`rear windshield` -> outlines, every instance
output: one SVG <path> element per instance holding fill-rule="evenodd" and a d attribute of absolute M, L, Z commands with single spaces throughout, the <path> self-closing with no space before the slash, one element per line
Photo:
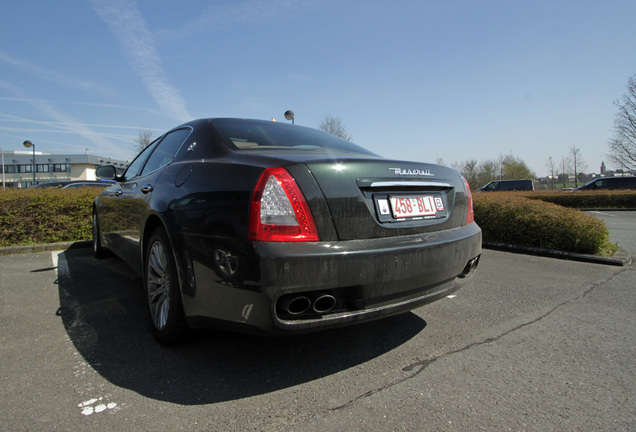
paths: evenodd
<path fill-rule="evenodd" d="M 376 155 L 371 152 L 350 142 L 327 133 L 306 127 L 270 121 L 233 119 L 211 119 L 210 123 L 228 146 L 233 150 L 239 151 L 250 150 L 274 150 L 279 149 L 286 150 L 341 151 L 351 153 L 358 153 L 368 155 Z"/>

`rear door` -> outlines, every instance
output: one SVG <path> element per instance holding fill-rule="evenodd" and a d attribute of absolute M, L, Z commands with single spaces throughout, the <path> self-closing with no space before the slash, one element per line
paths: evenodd
<path fill-rule="evenodd" d="M 114 197 L 110 202 L 110 211 L 113 215 L 110 219 L 115 222 L 114 229 L 111 225 L 109 235 L 113 250 L 134 268 L 141 269 L 142 246 L 141 239 L 144 224 L 148 213 L 150 199 L 154 190 L 155 184 L 164 167 L 170 164 L 183 143 L 191 132 L 191 128 L 183 128 L 168 133 L 161 139 L 154 142 L 136 158 L 125 173 L 125 180 L 114 193 Z"/>
<path fill-rule="evenodd" d="M 137 179 L 148 158 L 158 143 L 157 140 L 144 149 L 133 161 L 128 167 L 124 174 L 125 181 L 119 182 L 105 190 L 100 197 L 99 208 L 98 207 L 100 227 L 106 239 L 107 245 L 114 253 L 123 258 L 126 256 L 127 252 L 127 239 L 131 234 L 130 232 L 131 220 L 139 219 L 138 210 L 134 208 L 129 200 L 138 186 Z"/>

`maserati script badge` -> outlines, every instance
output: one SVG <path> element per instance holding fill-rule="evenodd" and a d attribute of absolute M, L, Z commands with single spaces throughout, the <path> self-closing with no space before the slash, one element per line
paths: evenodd
<path fill-rule="evenodd" d="M 435 176 L 429 170 L 425 169 L 426 170 L 414 169 L 391 168 L 388 169 L 394 171 L 395 176 L 396 175 L 409 176 Z"/>

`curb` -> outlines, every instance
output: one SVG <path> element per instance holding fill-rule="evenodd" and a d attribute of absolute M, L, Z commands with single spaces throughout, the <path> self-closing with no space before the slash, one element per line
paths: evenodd
<path fill-rule="evenodd" d="M 627 250 L 619 247 L 615 257 L 605 257 L 552 250 L 540 248 L 492 242 L 482 242 L 482 248 L 487 249 L 552 258 L 570 260 L 616 266 L 626 266 L 632 264 L 632 254 Z M 0 247 L 0 256 L 28 253 L 84 248 L 91 248 L 92 241 L 78 241 L 76 242 L 65 242 L 35 245 L 18 246 Z"/>
<path fill-rule="evenodd" d="M 636 209 L 630 208 L 581 208 L 577 210 L 588 212 L 598 212 L 617 211 L 636 211 Z"/>
<path fill-rule="evenodd" d="M 72 249 L 81 248 L 87 248 L 91 247 L 92 243 L 91 241 L 79 241 L 75 242 L 64 242 L 45 244 L 39 244 L 19 246 L 0 247 L 0 256 L 40 252 Z"/>
<path fill-rule="evenodd" d="M 626 266 L 632 264 L 632 255 L 628 250 L 618 247 L 617 254 L 613 257 L 606 257 L 553 250 L 535 247 L 523 246 L 502 243 L 490 242 L 483 242 L 481 246 L 485 249 L 489 249 L 544 257 L 561 259 L 600 264 L 616 266 Z"/>

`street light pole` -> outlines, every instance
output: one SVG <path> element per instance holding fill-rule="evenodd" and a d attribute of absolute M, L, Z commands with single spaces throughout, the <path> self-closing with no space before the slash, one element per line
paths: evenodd
<path fill-rule="evenodd" d="M 22 144 L 27 148 L 33 148 L 32 168 L 33 176 L 33 184 L 31 185 L 35 186 L 36 182 L 36 174 L 35 153 L 35 146 L 31 141 L 27 140 Z"/>
<path fill-rule="evenodd" d="M 4 152 L 2 148 L 3 147 L 0 147 L 0 151 L 2 155 L 2 180 L 3 190 L 5 190 L 5 179 L 4 156 Z"/>
<path fill-rule="evenodd" d="M 284 115 L 287 120 L 291 120 L 293 126 L 294 122 L 295 113 L 291 110 L 287 110 L 284 114 Z"/>

